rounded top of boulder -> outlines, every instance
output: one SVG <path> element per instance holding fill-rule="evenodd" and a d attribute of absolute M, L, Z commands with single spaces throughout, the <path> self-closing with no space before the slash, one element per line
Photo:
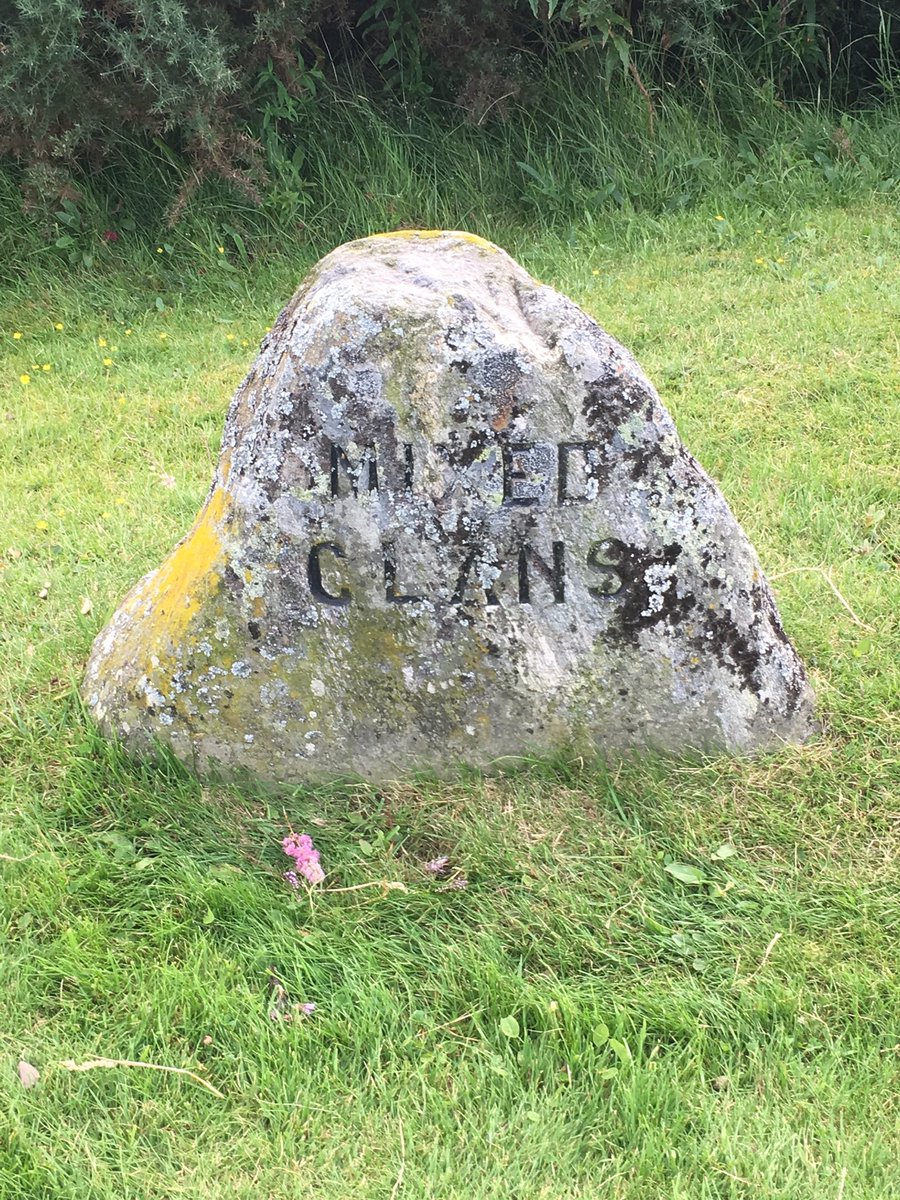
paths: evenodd
<path fill-rule="evenodd" d="M 348 242 L 318 263 L 275 323 L 229 409 L 213 486 L 197 524 L 161 567 L 136 585 L 94 647 L 84 690 L 102 726 L 137 747 L 161 740 L 199 767 L 241 768 L 281 782 L 352 772 L 374 779 L 559 749 L 710 748 L 744 750 L 807 737 L 812 728 L 812 696 L 801 664 L 786 637 L 755 554 L 718 490 L 682 445 L 669 416 L 632 356 L 571 301 L 535 280 L 503 250 L 474 235 L 455 231 L 399 231 Z"/>

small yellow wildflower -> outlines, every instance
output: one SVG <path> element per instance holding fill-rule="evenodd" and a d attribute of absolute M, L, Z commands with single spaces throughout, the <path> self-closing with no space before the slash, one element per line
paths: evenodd
<path fill-rule="evenodd" d="M 167 332 L 162 332 L 158 335 L 159 339 L 163 341 L 167 340 L 168 336 Z"/>
<path fill-rule="evenodd" d="M 592 269 L 592 275 L 597 276 L 601 273 L 600 272 L 599 269 Z"/>
<path fill-rule="evenodd" d="M 718 214 L 717 213 L 714 219 L 717 221 L 725 221 L 725 219 L 724 215 Z"/>
<path fill-rule="evenodd" d="M 59 518 L 64 518 L 67 514 L 67 510 L 60 508 L 55 511 L 55 515 Z"/>
<path fill-rule="evenodd" d="M 761 265 L 765 265 L 765 261 L 764 259 L 760 257 L 756 257 L 754 261 L 755 261 L 756 264 Z"/>
<path fill-rule="evenodd" d="M 125 330 L 125 335 L 128 336 L 132 335 L 133 331 L 131 328 L 129 328 Z"/>
<path fill-rule="evenodd" d="M 126 503 L 126 498 L 120 495 L 116 497 L 114 501 L 116 505 L 121 506 Z"/>
<path fill-rule="evenodd" d="M 53 328 L 57 331 L 63 331 L 65 327 L 62 322 L 56 322 Z"/>
<path fill-rule="evenodd" d="M 106 367 L 110 367 L 114 364 L 112 358 L 106 357 L 103 360 L 103 365 Z"/>
<path fill-rule="evenodd" d="M 242 339 L 240 345 L 243 347 L 248 347 L 250 343 L 247 339 Z"/>
<path fill-rule="evenodd" d="M 98 337 L 98 346 L 103 347 L 107 347 L 107 340 L 102 337 Z"/>
<path fill-rule="evenodd" d="M 225 335 L 226 339 L 226 340 L 230 341 L 235 340 L 236 335 L 233 333 L 228 333 Z"/>
<path fill-rule="evenodd" d="M 19 380 L 22 385 L 26 386 L 30 383 L 31 379 L 29 374 L 24 373 L 19 376 Z"/>
<path fill-rule="evenodd" d="M 776 260 L 777 263 L 782 264 L 786 261 L 783 257 L 778 257 Z"/>
<path fill-rule="evenodd" d="M 52 364 L 48 363 L 43 363 L 40 369 L 44 372 L 50 372 L 52 369 Z"/>
<path fill-rule="evenodd" d="M 272 331 L 272 327 L 270 326 L 268 327 L 266 327 L 264 331 L 266 333 L 268 333 Z"/>
<path fill-rule="evenodd" d="M 14 340 L 22 340 L 23 334 L 19 331 L 15 331 L 12 336 Z"/>
<path fill-rule="evenodd" d="M 111 513 L 107 511 L 101 512 L 101 519 L 107 520 L 111 518 Z"/>
<path fill-rule="evenodd" d="M 156 252 L 158 254 L 163 254 L 164 252 L 163 247 L 157 247 Z"/>
<path fill-rule="evenodd" d="M 35 528 L 41 531 L 45 531 L 49 529 L 49 525 L 48 521 L 42 519 L 35 522 Z"/>
<path fill-rule="evenodd" d="M 120 405 L 124 405 L 126 402 L 126 398 L 123 394 L 117 397 L 117 401 Z"/>
<path fill-rule="evenodd" d="M 223 246 L 218 246 L 216 251 L 220 254 L 224 254 L 225 250 Z"/>

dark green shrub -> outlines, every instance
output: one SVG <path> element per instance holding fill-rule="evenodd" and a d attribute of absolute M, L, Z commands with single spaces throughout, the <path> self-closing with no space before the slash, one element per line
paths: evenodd
<path fill-rule="evenodd" d="M 823 87 L 844 104 L 885 82 L 895 65 L 896 39 L 900 32 L 900 0 L 779 0 L 768 4 L 747 0 L 351 0 L 0 0 L 0 156 L 17 161 L 26 190 L 36 197 L 57 199 L 69 193 L 73 168 L 90 169 L 114 146 L 148 143 L 188 165 L 173 217 L 204 178 L 219 175 L 254 199 L 271 172 L 289 193 L 303 187 L 304 130 L 312 107 L 326 103 L 334 81 L 349 70 L 374 101 L 431 108 L 479 124 L 503 119 L 512 104 L 526 104 L 545 63 L 555 55 L 591 51 L 602 62 L 599 87 L 623 70 L 645 99 L 652 133 L 654 87 L 710 88 L 710 78 L 740 64 L 742 77 L 765 82 L 783 99 L 819 95 Z"/>

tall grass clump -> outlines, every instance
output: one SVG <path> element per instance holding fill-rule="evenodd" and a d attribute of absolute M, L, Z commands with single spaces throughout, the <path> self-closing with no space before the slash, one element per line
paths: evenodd
<path fill-rule="evenodd" d="M 208 247 L 228 242 L 239 262 L 304 245 L 311 255 L 350 237 L 397 227 L 467 227 L 498 237 L 510 228 L 559 231 L 604 227 L 617 215 L 664 214 L 727 203 L 761 213 L 852 202 L 874 192 L 893 197 L 900 188 L 900 165 L 896 153 L 900 105 L 895 97 L 858 111 L 837 112 L 826 99 L 785 102 L 736 62 L 720 61 L 698 84 L 637 85 L 629 74 L 604 80 L 600 55 L 560 53 L 524 97 L 485 109 L 477 120 L 448 102 L 409 105 L 392 98 L 373 102 L 352 72 L 332 79 L 298 122 L 273 122 L 262 143 L 269 181 L 262 195 L 252 198 L 220 179 L 209 178 L 182 204 L 193 170 L 188 157 L 155 137 L 110 150 L 100 170 L 76 170 L 71 193 L 46 208 L 22 212 L 19 169 L 0 172 L 0 279 L 7 287 L 33 273 L 70 268 L 95 272 L 165 243 Z"/>

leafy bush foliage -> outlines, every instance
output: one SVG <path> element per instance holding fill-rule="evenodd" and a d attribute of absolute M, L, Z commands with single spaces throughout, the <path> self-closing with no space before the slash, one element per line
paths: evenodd
<path fill-rule="evenodd" d="M 896 79 L 900 0 L 612 0 L 289 0 L 236 3 L 232 0 L 0 0 L 0 153 L 22 163 L 25 182 L 35 196 L 66 196 L 72 166 L 96 165 L 111 147 L 139 139 L 190 162 L 191 172 L 175 207 L 175 217 L 199 182 L 212 174 L 227 179 L 253 199 L 271 168 L 298 167 L 298 131 L 330 81 L 351 70 L 370 96 L 410 105 L 442 105 L 478 124 L 503 119 L 510 104 L 525 102 L 542 65 L 553 55 L 599 51 L 606 81 L 623 70 L 642 93 L 653 121 L 652 89 L 667 86 L 709 87 L 709 77 L 738 64 L 785 99 L 818 95 L 824 86 L 845 104 Z"/>

